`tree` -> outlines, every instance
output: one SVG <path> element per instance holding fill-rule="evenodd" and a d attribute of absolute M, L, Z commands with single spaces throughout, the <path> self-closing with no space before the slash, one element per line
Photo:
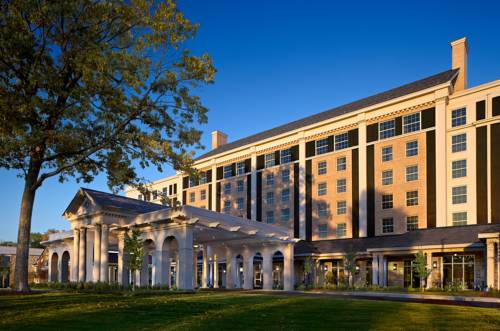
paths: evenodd
<path fill-rule="evenodd" d="M 41 248 L 45 247 L 40 243 L 44 240 L 44 234 L 36 232 L 30 234 L 30 247 L 33 248 Z"/>
<path fill-rule="evenodd" d="M 124 249 L 126 257 L 126 263 L 127 269 L 131 271 L 133 276 L 136 270 L 141 270 L 145 253 L 144 252 L 144 244 L 141 238 L 140 239 L 141 233 L 138 229 L 133 229 L 130 235 L 126 233 L 124 245 Z M 133 283 L 133 288 L 135 288 L 136 282 Z"/>
<path fill-rule="evenodd" d="M 427 256 L 421 251 L 420 251 L 415 254 L 415 259 L 413 262 L 413 270 L 416 276 L 419 277 L 420 281 L 420 290 L 423 291 L 425 281 L 432 271 L 431 267 L 427 265 Z"/>
<path fill-rule="evenodd" d="M 350 289 L 353 285 L 353 279 L 352 279 L 356 269 L 356 252 L 351 248 L 350 248 L 345 252 L 344 257 L 344 270 L 346 273 L 348 286 Z"/>
<path fill-rule="evenodd" d="M 63 1 L 33 0 L 11 0 L 0 3 L 0 167 L 17 171 L 24 182 L 20 211 L 15 278 L 17 290 L 28 291 L 28 253 L 32 213 L 36 192 L 47 179 L 56 177 L 61 183 L 73 177 L 77 182 L 89 183 L 101 172 L 106 173 L 108 186 L 115 192 L 127 185 L 140 187 L 146 180 L 137 176 L 136 167 L 155 166 L 160 172 L 166 164 L 178 170 L 190 171 L 194 149 L 200 148 L 200 131 L 193 126 L 206 122 L 206 109 L 195 94 L 198 87 L 213 82 L 215 70 L 208 54 L 193 56 L 186 47 L 186 42 L 194 37 L 199 25 L 190 22 L 177 7 L 174 0 L 161 1 L 143 0 L 67 0 Z"/>

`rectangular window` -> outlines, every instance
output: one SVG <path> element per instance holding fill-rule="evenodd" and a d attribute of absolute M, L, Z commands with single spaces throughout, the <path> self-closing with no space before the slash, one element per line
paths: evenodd
<path fill-rule="evenodd" d="M 406 205 L 409 206 L 414 206 L 418 205 L 418 191 L 409 191 L 411 192 L 406 192 Z"/>
<path fill-rule="evenodd" d="M 200 185 L 208 183 L 207 182 L 207 174 L 206 172 L 202 172 L 201 174 L 200 172 L 200 182 L 199 180 Z"/>
<path fill-rule="evenodd" d="M 273 186 L 274 184 L 274 174 L 270 173 L 272 174 L 267 174 L 266 179 L 266 185 L 269 186 Z"/>
<path fill-rule="evenodd" d="M 460 134 L 452 136 L 452 153 L 454 153 L 464 151 L 467 149 L 466 137 L 466 133 L 462 133 L 464 134 Z"/>
<path fill-rule="evenodd" d="M 283 222 L 288 222 L 290 217 L 290 209 L 288 208 L 283 208 L 285 209 L 281 209 L 280 221 L 281 220 Z"/>
<path fill-rule="evenodd" d="M 467 187 L 465 186 L 460 186 L 456 187 L 453 187 L 452 190 L 452 203 L 455 204 L 459 204 L 466 203 L 467 201 Z"/>
<path fill-rule="evenodd" d="M 238 198 L 237 201 L 237 206 L 238 210 L 243 210 L 244 208 L 244 199 L 242 198 Z"/>
<path fill-rule="evenodd" d="M 393 150 L 392 146 L 387 146 L 382 148 L 382 154 L 381 152 L 382 158 L 382 162 L 392 161 L 393 157 Z"/>
<path fill-rule="evenodd" d="M 225 200 L 224 203 L 224 212 L 228 213 L 229 211 L 230 213 L 231 207 L 231 201 L 229 200 Z"/>
<path fill-rule="evenodd" d="M 245 162 L 243 161 L 239 162 L 237 162 L 236 165 L 236 175 L 241 175 L 245 174 Z"/>
<path fill-rule="evenodd" d="M 382 232 L 385 233 L 390 233 L 394 232 L 394 227 L 393 218 L 384 218 L 382 221 Z"/>
<path fill-rule="evenodd" d="M 232 176 L 232 165 L 227 165 L 229 166 L 224 166 L 223 169 L 223 178 L 228 178 Z"/>
<path fill-rule="evenodd" d="M 201 190 L 200 193 L 200 200 L 206 200 L 206 190 Z"/>
<path fill-rule="evenodd" d="M 225 183 L 224 186 L 224 194 L 231 194 L 231 183 Z"/>
<path fill-rule="evenodd" d="M 467 225 L 467 212 L 456 212 L 458 213 L 453 213 L 452 218 L 453 222 L 453 226 L 458 226 Z"/>
<path fill-rule="evenodd" d="M 347 166 L 346 157 L 345 156 L 337 158 L 336 163 L 337 161 L 337 171 L 345 171 Z"/>
<path fill-rule="evenodd" d="M 280 151 L 280 162 L 281 164 L 285 164 L 291 162 L 292 158 L 292 156 L 291 149 L 285 149 Z"/>
<path fill-rule="evenodd" d="M 327 173 L 327 163 L 326 161 L 322 161 L 318 163 L 318 175 L 323 175 Z"/>
<path fill-rule="evenodd" d="M 266 221 L 269 225 L 270 224 L 274 223 L 274 211 L 267 211 L 266 214 Z"/>
<path fill-rule="evenodd" d="M 466 160 L 458 160 L 452 162 L 452 178 L 457 178 L 466 177 L 467 175 L 467 167 Z"/>
<path fill-rule="evenodd" d="M 324 138 L 316 141 L 316 155 L 318 155 L 323 154 L 328 152 L 329 145 L 328 142 L 328 138 Z"/>
<path fill-rule="evenodd" d="M 418 216 L 407 216 L 406 219 L 406 223 L 407 231 L 411 231 L 418 230 Z"/>
<path fill-rule="evenodd" d="M 382 195 L 382 209 L 389 209 L 393 208 L 393 196 L 392 194 L 388 194 L 386 195 Z"/>
<path fill-rule="evenodd" d="M 154 190 L 152 192 L 152 199 L 155 200 L 158 198 L 158 191 Z"/>
<path fill-rule="evenodd" d="M 143 200 L 143 195 L 141 194 L 139 194 L 137 199 L 139 200 Z"/>
<path fill-rule="evenodd" d="M 265 168 L 267 168 L 271 167 L 275 165 L 275 154 L 274 152 L 265 155 Z"/>
<path fill-rule="evenodd" d="M 418 166 L 416 165 L 412 165 L 414 166 L 410 166 L 406 167 L 406 181 L 408 182 L 418 180 Z"/>
<path fill-rule="evenodd" d="M 289 169 L 285 169 L 281 171 L 281 179 L 283 183 L 286 183 L 290 181 L 290 171 Z"/>
<path fill-rule="evenodd" d="M 191 192 L 190 195 L 190 202 L 195 202 L 195 192 Z"/>
<path fill-rule="evenodd" d="M 384 139 L 389 138 L 395 136 L 395 121 L 394 119 L 379 123 L 379 139 Z"/>
<path fill-rule="evenodd" d="M 336 232 L 336 236 L 339 237 L 345 237 L 346 235 L 346 223 L 339 223 L 337 226 Z"/>
<path fill-rule="evenodd" d="M 337 215 L 343 215 L 347 213 L 347 208 L 346 201 L 338 201 L 337 204 Z"/>
<path fill-rule="evenodd" d="M 327 224 L 319 224 L 318 227 L 318 236 L 321 238 L 326 238 L 328 234 L 327 228 Z"/>
<path fill-rule="evenodd" d="M 284 202 L 289 202 L 290 194 L 290 190 L 288 189 L 283 189 L 281 195 L 281 201 Z"/>
<path fill-rule="evenodd" d="M 318 190 L 317 192 L 318 196 L 325 196 L 327 193 L 327 183 L 325 182 L 321 183 L 319 183 L 317 188 Z"/>
<path fill-rule="evenodd" d="M 459 108 L 461 109 L 456 109 L 452 111 L 452 127 L 456 127 L 467 124 L 466 123 L 466 108 Z"/>
<path fill-rule="evenodd" d="M 270 205 L 274 204 L 274 192 L 267 192 L 266 197 L 266 202 L 269 206 Z"/>
<path fill-rule="evenodd" d="M 386 170 L 382 172 L 382 185 L 392 185 L 393 183 L 393 170 Z"/>
<path fill-rule="evenodd" d="M 327 217 L 328 215 L 327 204 L 325 203 L 318 203 L 318 216 L 321 217 Z"/>
<path fill-rule="evenodd" d="M 238 180 L 237 183 L 237 192 L 243 192 L 244 190 L 244 181 L 242 180 Z"/>
<path fill-rule="evenodd" d="M 346 192 L 346 179 L 338 179 L 337 182 L 337 193 L 341 193 Z"/>
<path fill-rule="evenodd" d="M 343 133 L 341 134 L 335 135 L 335 150 L 339 150 L 343 149 L 348 148 L 348 133 Z"/>
<path fill-rule="evenodd" d="M 411 141 L 406 143 L 406 156 L 409 157 L 415 156 L 418 155 L 418 141 L 414 140 L 416 141 Z"/>
<path fill-rule="evenodd" d="M 420 113 L 415 113 L 403 117 L 403 133 L 409 133 L 413 132 L 421 130 L 420 129 Z"/>

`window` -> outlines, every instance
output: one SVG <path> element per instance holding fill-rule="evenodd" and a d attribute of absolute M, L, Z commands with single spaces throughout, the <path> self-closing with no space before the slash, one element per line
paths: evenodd
<path fill-rule="evenodd" d="M 344 149 L 349 147 L 348 144 L 348 133 L 343 133 L 335 136 L 335 150 L 339 150 Z"/>
<path fill-rule="evenodd" d="M 139 194 L 137 199 L 139 200 L 143 200 L 143 195 L 141 194 Z"/>
<path fill-rule="evenodd" d="M 158 199 L 158 192 L 157 190 L 153 190 L 152 193 L 152 199 L 154 200 Z"/>
<path fill-rule="evenodd" d="M 327 205 L 326 203 L 318 203 L 318 216 L 321 217 L 326 217 L 328 216 Z"/>
<path fill-rule="evenodd" d="M 288 208 L 283 208 L 285 209 L 281 209 L 280 221 L 281 220 L 283 222 L 288 222 L 290 217 L 290 209 Z"/>
<path fill-rule="evenodd" d="M 392 185 L 393 183 L 393 170 L 386 170 L 382 172 L 382 185 Z"/>
<path fill-rule="evenodd" d="M 291 149 L 285 149 L 280 151 L 280 162 L 281 164 L 285 164 L 291 162 L 292 158 L 292 156 Z"/>
<path fill-rule="evenodd" d="M 201 190 L 200 193 L 200 200 L 206 200 L 206 190 Z"/>
<path fill-rule="evenodd" d="M 238 180 L 237 183 L 237 192 L 243 192 L 244 190 L 244 181 L 242 180 Z"/>
<path fill-rule="evenodd" d="M 318 163 L 318 175 L 323 175 L 327 173 L 327 163 L 326 161 L 322 161 Z"/>
<path fill-rule="evenodd" d="M 232 176 L 232 165 L 227 165 L 229 166 L 224 166 L 223 169 L 223 178 L 228 178 Z"/>
<path fill-rule="evenodd" d="M 382 209 L 389 209 L 393 208 L 393 196 L 392 194 L 388 194 L 386 195 L 382 195 Z"/>
<path fill-rule="evenodd" d="M 409 191 L 411 192 L 406 192 L 406 205 L 409 206 L 414 206 L 418 205 L 418 191 Z"/>
<path fill-rule="evenodd" d="M 284 202 L 288 202 L 289 200 L 290 194 L 290 190 L 288 189 L 283 189 L 281 195 L 281 201 Z"/>
<path fill-rule="evenodd" d="M 458 213 L 453 213 L 452 218 L 453 222 L 453 226 L 458 226 L 467 225 L 467 212 L 456 212 Z"/>
<path fill-rule="evenodd" d="M 243 161 L 239 162 L 237 162 L 236 165 L 236 175 L 241 175 L 245 174 L 245 162 Z"/>
<path fill-rule="evenodd" d="M 231 206 L 231 201 L 229 200 L 225 200 L 224 203 L 224 212 L 230 212 Z"/>
<path fill-rule="evenodd" d="M 265 168 L 271 167 L 275 165 L 275 153 L 270 153 L 265 155 Z"/>
<path fill-rule="evenodd" d="M 318 236 L 321 238 L 326 238 L 328 234 L 327 228 L 327 224 L 319 224 L 318 227 Z"/>
<path fill-rule="evenodd" d="M 406 167 L 406 182 L 418 180 L 418 166 L 416 165 L 412 165 L 414 166 L 410 166 Z"/>
<path fill-rule="evenodd" d="M 466 134 L 464 133 L 462 134 L 460 134 L 452 136 L 452 152 L 454 153 L 462 151 L 465 151 L 467 147 L 466 138 Z"/>
<path fill-rule="evenodd" d="M 345 237 L 346 235 L 346 223 L 339 223 L 337 226 L 336 232 L 336 236 L 339 237 Z"/>
<path fill-rule="evenodd" d="M 379 123 L 379 139 L 384 139 L 389 138 L 395 136 L 395 119 Z"/>
<path fill-rule="evenodd" d="M 385 233 L 390 233 L 394 232 L 394 227 L 393 218 L 384 218 L 382 221 L 382 232 Z"/>
<path fill-rule="evenodd" d="M 346 191 L 346 179 L 338 179 L 337 182 L 337 193 L 347 192 Z"/>
<path fill-rule="evenodd" d="M 274 211 L 267 211 L 266 214 L 266 221 L 269 225 L 270 224 L 274 223 Z"/>
<path fill-rule="evenodd" d="M 191 192 L 190 195 L 190 202 L 195 202 L 195 192 Z"/>
<path fill-rule="evenodd" d="M 466 108 L 461 108 L 452 111 L 452 127 L 456 127 L 458 126 L 465 125 L 466 123 Z"/>
<path fill-rule="evenodd" d="M 267 192 L 266 197 L 266 203 L 270 205 L 274 204 L 274 192 Z"/>
<path fill-rule="evenodd" d="M 456 187 L 453 187 L 452 190 L 452 203 L 455 204 L 459 204 L 466 203 L 467 201 L 467 187 L 465 186 L 460 186 Z"/>
<path fill-rule="evenodd" d="M 266 179 L 266 185 L 269 186 L 273 186 L 274 184 L 274 174 L 270 173 L 272 174 L 267 174 Z"/>
<path fill-rule="evenodd" d="M 190 176 L 189 179 L 189 187 L 193 187 L 196 186 L 196 181 L 194 177 Z"/>
<path fill-rule="evenodd" d="M 337 171 L 345 171 L 346 169 L 346 157 L 345 156 L 337 158 Z"/>
<path fill-rule="evenodd" d="M 387 146 L 382 148 L 382 162 L 384 162 L 391 161 L 393 158 L 393 151 L 392 146 Z"/>
<path fill-rule="evenodd" d="M 415 113 L 403 117 L 403 133 L 409 133 L 413 132 L 421 130 L 420 129 L 420 113 Z"/>
<path fill-rule="evenodd" d="M 200 175 L 200 182 L 199 180 L 200 185 L 202 184 L 206 184 L 207 182 L 207 174 L 206 172 L 202 172 Z"/>
<path fill-rule="evenodd" d="M 444 286 L 448 286 L 454 284 L 460 284 L 465 289 L 469 289 L 471 290 L 477 287 L 477 279 L 475 276 L 475 259 L 474 255 L 467 255 L 452 254 L 443 256 L 442 273 L 442 281 Z"/>
<path fill-rule="evenodd" d="M 415 156 L 418 155 L 418 141 L 414 140 L 416 141 L 411 141 L 406 143 L 406 156 L 409 157 Z"/>
<path fill-rule="evenodd" d="M 238 198 L 237 201 L 237 206 L 238 210 L 243 210 L 244 208 L 244 199 L 242 198 Z"/>
<path fill-rule="evenodd" d="M 407 231 L 413 231 L 418 229 L 418 216 L 407 216 L 406 219 L 406 223 Z"/>
<path fill-rule="evenodd" d="M 347 210 L 346 201 L 338 201 L 337 204 L 337 215 L 342 215 L 346 214 Z"/>
<path fill-rule="evenodd" d="M 316 155 L 318 155 L 323 154 L 328 152 L 328 138 L 324 138 L 316 141 Z"/>
<path fill-rule="evenodd" d="M 225 183 L 224 186 L 224 194 L 231 194 L 231 183 Z"/>
<path fill-rule="evenodd" d="M 467 174 L 467 167 L 466 160 L 458 160 L 452 162 L 452 178 L 456 178 L 465 177 Z"/>
<path fill-rule="evenodd" d="M 317 188 L 318 190 L 317 192 L 318 196 L 325 196 L 327 193 L 327 183 L 325 182 L 321 183 L 319 183 Z"/>
<path fill-rule="evenodd" d="M 281 171 L 281 176 L 282 182 L 284 182 L 285 183 L 290 181 L 290 171 L 289 169 L 285 169 Z"/>

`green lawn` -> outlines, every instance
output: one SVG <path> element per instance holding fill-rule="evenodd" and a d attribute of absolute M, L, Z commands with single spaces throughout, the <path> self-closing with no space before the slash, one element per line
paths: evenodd
<path fill-rule="evenodd" d="M 162 329 L 199 330 L 242 330 L 262 330 L 351 329 L 391 330 L 402 329 L 429 330 L 433 329 L 476 330 L 500 330 L 500 310 L 494 309 L 381 301 L 357 300 L 295 296 L 282 296 L 246 294 L 235 292 L 204 292 L 193 294 L 145 294 L 141 295 L 61 293 L 63 292 L 24 296 L 0 295 L 0 330 L 86 329 L 91 330 L 158 330 Z"/>

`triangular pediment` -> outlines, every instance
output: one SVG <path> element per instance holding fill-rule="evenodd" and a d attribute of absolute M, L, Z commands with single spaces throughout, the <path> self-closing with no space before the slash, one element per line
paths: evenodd
<path fill-rule="evenodd" d="M 100 210 L 100 207 L 88 196 L 84 190 L 80 189 L 76 194 L 66 209 L 63 215 L 68 218 L 78 216 L 91 214 L 96 212 Z"/>

